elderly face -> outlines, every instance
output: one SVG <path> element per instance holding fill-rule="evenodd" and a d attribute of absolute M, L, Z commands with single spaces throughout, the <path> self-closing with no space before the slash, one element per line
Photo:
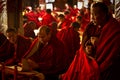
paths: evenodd
<path fill-rule="evenodd" d="M 105 20 L 105 14 L 101 11 L 99 7 L 94 7 L 96 8 L 91 8 L 91 17 L 93 22 L 97 25 L 102 25 Z"/>
<path fill-rule="evenodd" d="M 11 43 L 15 44 L 17 41 L 17 33 L 12 32 L 8 32 L 7 34 L 6 32 L 7 38 Z"/>

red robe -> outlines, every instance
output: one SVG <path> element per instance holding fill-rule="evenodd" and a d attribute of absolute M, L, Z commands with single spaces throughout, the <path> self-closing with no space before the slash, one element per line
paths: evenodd
<path fill-rule="evenodd" d="M 107 23 L 106 23 L 102 29 L 98 44 L 97 48 L 96 57 L 98 63 L 100 67 L 101 73 L 102 75 L 106 74 L 106 75 L 102 77 L 104 78 L 100 80 L 108 80 L 105 77 L 110 77 L 110 79 L 109 80 L 120 80 L 120 77 L 117 72 L 120 72 L 120 56 L 119 58 L 120 54 L 120 23 L 119 25 L 118 21 L 111 17 Z"/>
<path fill-rule="evenodd" d="M 67 48 L 69 53 L 68 55 L 69 59 L 67 60 L 69 60 L 68 65 L 71 63 L 74 58 L 75 55 L 77 50 L 79 50 L 80 46 L 80 40 L 79 33 L 73 29 L 73 27 L 68 28 L 70 29 L 64 29 L 57 33 L 58 38 L 63 41 Z"/>
<path fill-rule="evenodd" d="M 42 25 L 48 25 L 52 23 L 52 22 L 56 22 L 56 20 L 51 14 L 47 14 L 46 12 L 46 14 L 42 16 Z"/>
<path fill-rule="evenodd" d="M 72 22 L 70 20 L 66 19 L 59 25 L 60 30 L 61 29 L 68 29 Z"/>
<path fill-rule="evenodd" d="M 82 19 L 81 26 L 81 30 L 84 31 L 85 30 L 87 26 L 90 21 L 88 20 L 83 16 Z"/>
<path fill-rule="evenodd" d="M 32 21 L 35 22 L 37 27 L 35 28 L 40 28 L 38 27 L 42 25 L 41 24 L 39 20 L 38 19 L 39 16 L 36 12 L 32 11 L 24 15 L 27 16 L 28 20 L 28 21 Z"/>
<path fill-rule="evenodd" d="M 72 63 L 66 73 L 62 75 L 60 80 L 99 80 L 99 70 L 98 66 L 96 62 L 93 58 L 91 59 L 87 57 L 83 49 L 82 50 L 82 46 L 79 51 L 77 53 Z"/>
<path fill-rule="evenodd" d="M 23 56 L 27 51 L 28 50 L 31 44 L 31 40 L 29 38 L 25 38 L 26 37 L 20 36 L 19 34 L 17 38 L 17 48 L 16 48 L 16 61 L 19 62 L 21 61 L 21 59 Z M 14 56 L 11 57 L 12 58 L 6 61 L 6 65 L 11 65 L 11 64 L 14 64 Z M 14 53 L 12 53 L 13 55 Z M 15 47 L 14 47 L 15 48 Z M 15 50 L 15 49 L 14 49 Z M 15 52 L 15 51 L 14 52 Z"/>
<path fill-rule="evenodd" d="M 66 66 L 66 62 L 67 58 L 66 55 L 66 51 L 64 47 L 64 44 L 54 36 L 55 37 L 52 37 L 50 41 L 49 41 L 47 45 L 40 47 L 39 45 L 39 49 L 31 56 L 29 58 L 39 64 L 39 68 L 38 70 L 44 74 L 50 75 L 53 74 L 57 74 L 57 75 L 62 73 L 65 72 Z M 31 51 L 34 47 L 34 46 L 38 41 L 38 37 L 33 43 L 31 46 L 31 47 L 27 53 L 26 53 L 24 57 L 27 57 Z"/>

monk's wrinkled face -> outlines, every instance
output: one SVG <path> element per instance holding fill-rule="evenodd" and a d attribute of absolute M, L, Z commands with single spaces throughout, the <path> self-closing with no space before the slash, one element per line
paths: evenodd
<path fill-rule="evenodd" d="M 7 38 L 11 43 L 15 44 L 17 41 L 17 33 L 11 32 L 7 32 L 9 33 L 6 33 Z"/>
<path fill-rule="evenodd" d="M 104 15 L 103 11 L 100 11 L 102 10 L 98 7 L 93 7 L 95 8 L 91 8 L 91 17 L 93 22 L 97 25 L 102 25 L 105 19 L 105 13 Z"/>
<path fill-rule="evenodd" d="M 41 43 L 45 44 L 49 42 L 47 41 L 49 41 L 51 37 L 51 33 L 45 34 L 47 33 L 43 30 L 42 30 L 38 33 L 38 37 Z"/>

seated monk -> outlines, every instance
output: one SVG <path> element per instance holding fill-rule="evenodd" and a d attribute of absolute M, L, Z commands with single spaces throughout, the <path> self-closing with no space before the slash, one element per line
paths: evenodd
<path fill-rule="evenodd" d="M 7 38 L 9 41 L 8 43 L 10 43 L 5 45 L 7 46 L 7 45 L 11 44 L 14 45 L 9 47 L 15 50 L 14 51 L 14 52 L 10 54 L 14 55 L 9 59 L 5 61 L 5 64 L 8 65 L 18 64 L 21 60 L 21 59 L 25 53 L 26 53 L 32 42 L 31 39 L 24 37 L 20 35 L 18 35 L 18 33 L 15 29 L 11 28 L 8 28 L 6 32 Z M 10 49 L 6 49 L 6 51 L 8 50 Z"/>
<path fill-rule="evenodd" d="M 46 11 L 44 15 L 42 17 L 42 25 L 48 25 L 52 23 L 52 22 L 56 22 L 56 20 L 51 13 L 52 13 L 51 9 L 46 9 Z"/>
<path fill-rule="evenodd" d="M 74 59 L 66 73 L 62 75 L 60 80 L 99 80 L 100 73 L 99 71 L 99 67 L 95 59 L 94 59 L 96 52 L 96 46 L 100 32 L 98 26 L 93 25 L 93 23 L 90 23 L 88 26 L 88 27 L 83 34 L 84 34 L 83 37 L 82 41 L 83 41 L 81 46 L 79 50 L 76 54 Z"/>
<path fill-rule="evenodd" d="M 65 18 L 66 17 L 62 14 L 59 14 L 57 19 L 58 23 L 58 28 L 61 29 L 68 29 L 70 27 L 71 23 L 71 21 Z"/>
<path fill-rule="evenodd" d="M 94 3 L 91 7 L 92 19 L 94 23 L 95 24 L 99 25 L 101 28 L 101 33 L 97 44 L 96 53 L 96 58 L 97 62 L 100 67 L 100 80 L 120 80 L 120 24 L 115 18 L 114 19 L 110 13 L 107 5 L 101 2 L 97 2 L 99 3 Z"/>
<path fill-rule="evenodd" d="M 24 56 L 23 59 L 23 68 L 25 71 L 27 70 L 30 71 L 25 67 L 28 66 L 28 68 L 29 68 L 30 65 L 30 69 L 38 71 L 44 74 L 45 76 L 45 80 L 58 80 L 58 76 L 66 71 L 66 62 L 67 58 L 66 53 L 66 49 L 64 48 L 64 44 L 54 35 L 52 35 L 52 29 L 51 31 L 50 27 L 44 25 L 40 27 L 39 31 L 38 36 L 33 42 L 33 43 L 28 51 Z M 26 63 L 24 63 L 25 60 Z M 27 69 L 26 70 L 25 69 L 25 68 Z"/>
<path fill-rule="evenodd" d="M 66 46 L 68 50 L 69 54 L 68 53 L 69 58 L 68 61 L 69 59 L 68 65 L 70 65 L 72 61 L 73 60 L 77 50 L 79 50 L 80 46 L 80 39 L 79 35 L 80 37 L 78 30 L 79 32 L 80 24 L 77 22 L 73 22 L 69 28 L 65 30 L 64 29 L 58 32 L 57 35 L 58 38 L 63 41 Z"/>

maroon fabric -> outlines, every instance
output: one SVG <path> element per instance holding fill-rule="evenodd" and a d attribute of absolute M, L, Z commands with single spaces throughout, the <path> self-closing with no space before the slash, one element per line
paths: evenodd
<path fill-rule="evenodd" d="M 51 38 L 51 39 L 46 46 L 43 47 L 38 49 L 37 52 L 36 52 L 29 58 L 31 59 L 37 63 L 39 64 L 39 68 L 38 70 L 43 73 L 46 74 L 58 74 L 63 73 L 66 67 L 66 62 L 67 58 L 66 55 L 66 51 L 64 47 L 64 44 L 54 36 L 54 37 Z M 37 38 L 33 43 L 31 47 L 24 57 L 26 57 L 29 53 L 38 40 Z"/>
<path fill-rule="evenodd" d="M 0 47 L 1 47 L 7 38 L 6 37 L 3 33 L 0 33 Z"/>
<path fill-rule="evenodd" d="M 105 71 L 107 69 L 113 64 L 117 61 L 114 61 L 117 59 L 120 53 L 120 24 L 115 19 L 111 17 L 104 27 L 102 29 L 98 44 L 97 48 L 96 57 L 97 61 L 100 66 L 100 68 L 101 72 Z"/>
<path fill-rule="evenodd" d="M 87 26 L 83 33 L 82 40 L 82 45 L 84 48 L 86 43 L 89 39 L 90 41 L 90 37 L 93 36 L 99 37 L 101 32 L 101 28 L 100 27 L 93 24 L 93 22 L 90 22 Z"/>
<path fill-rule="evenodd" d="M 25 53 L 26 53 L 30 46 L 32 42 L 31 39 L 18 35 L 17 48 L 17 55 L 18 59 L 21 59 L 21 56 L 22 58 Z"/>
<path fill-rule="evenodd" d="M 85 53 L 83 49 L 82 50 L 82 45 L 79 51 L 78 51 L 72 63 L 66 73 L 62 75 L 60 80 L 99 80 L 99 70 L 98 66 L 96 62 L 93 58 L 88 58 Z"/>
<path fill-rule="evenodd" d="M 27 22 L 23 25 L 24 31 L 24 36 L 28 37 L 35 38 L 34 28 L 35 29 L 36 29 L 36 25 L 33 21 L 29 21 Z"/>
<path fill-rule="evenodd" d="M 26 55 L 25 54 L 29 48 L 31 44 L 31 40 L 28 38 L 18 35 L 17 42 L 16 55 L 16 62 L 20 62 L 22 57 L 24 56 L 22 55 Z M 14 64 L 15 60 L 14 62 L 14 56 L 12 56 L 11 59 L 10 59 L 6 61 L 6 65 L 10 65 Z M 14 54 L 13 52 L 12 54 Z M 14 48 L 15 48 L 15 47 L 14 46 Z M 15 52 L 15 51 L 14 50 L 14 52 Z"/>
<path fill-rule="evenodd" d="M 63 41 L 67 48 L 69 53 L 68 55 L 69 59 L 67 60 L 69 60 L 68 64 L 70 64 L 74 58 L 75 55 L 77 50 L 79 50 L 80 46 L 80 40 L 79 33 L 72 28 L 74 27 L 72 27 L 68 29 L 64 29 L 57 33 L 58 38 Z"/>
<path fill-rule="evenodd" d="M 12 44 L 6 39 L 3 44 L 0 48 L 0 61 L 4 62 L 13 56 L 14 50 L 14 45 Z"/>
<path fill-rule="evenodd" d="M 88 20 L 83 16 L 82 19 L 81 26 L 81 30 L 84 31 L 90 21 Z"/>

